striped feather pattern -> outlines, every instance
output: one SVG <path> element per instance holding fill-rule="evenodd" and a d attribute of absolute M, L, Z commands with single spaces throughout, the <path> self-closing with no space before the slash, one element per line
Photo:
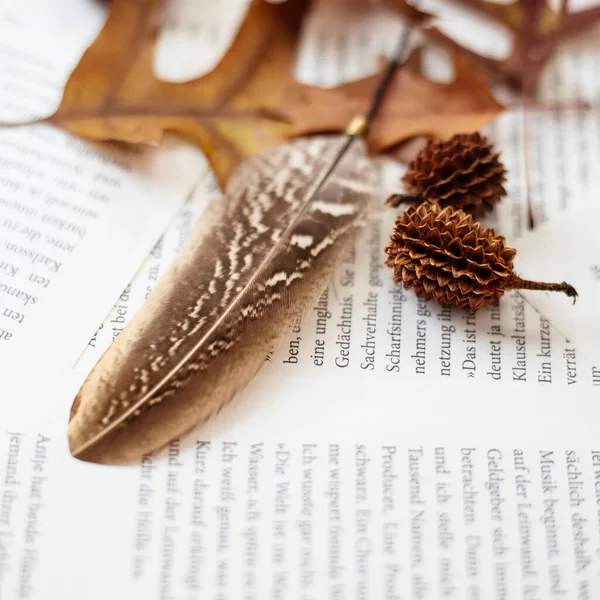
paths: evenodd
<path fill-rule="evenodd" d="M 260 368 L 270 350 L 309 312 L 349 249 L 366 219 L 378 181 L 360 140 L 356 140 L 327 181 L 316 191 L 318 182 L 324 178 L 345 140 L 344 136 L 321 136 L 296 140 L 245 161 L 231 179 L 223 200 L 213 203 L 170 268 L 139 311 L 90 373 L 73 403 L 68 431 L 71 454 L 83 460 L 110 464 L 134 461 L 209 419 L 231 400 L 235 393 L 244 388 Z"/>

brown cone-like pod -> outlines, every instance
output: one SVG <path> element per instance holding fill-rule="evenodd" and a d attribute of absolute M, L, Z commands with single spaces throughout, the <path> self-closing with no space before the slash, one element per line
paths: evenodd
<path fill-rule="evenodd" d="M 493 229 L 483 227 L 462 210 L 456 210 L 451 207 L 442 208 L 438 203 L 426 203 L 418 206 L 410 206 L 404 213 L 397 217 L 394 230 L 386 247 L 386 264 L 393 269 L 393 278 L 396 283 L 402 283 L 405 289 L 413 288 L 427 300 L 434 300 L 443 305 L 477 310 L 486 304 L 496 305 L 505 291 L 512 289 L 534 289 L 563 292 L 574 299 L 577 295 L 576 289 L 566 283 L 541 283 L 522 279 L 513 272 L 513 260 L 517 251 L 506 245 L 504 236 L 496 236 Z"/>
<path fill-rule="evenodd" d="M 387 202 L 387 206 L 396 206 L 405 201 L 418 202 L 437 201 L 442 207 L 453 206 L 475 216 L 481 216 L 488 212 L 506 193 L 503 184 L 506 178 L 506 171 L 491 143 L 481 133 L 476 132 L 471 134 L 458 134 L 446 141 L 429 141 L 410 163 L 402 180 L 406 193 L 393 196 Z"/>

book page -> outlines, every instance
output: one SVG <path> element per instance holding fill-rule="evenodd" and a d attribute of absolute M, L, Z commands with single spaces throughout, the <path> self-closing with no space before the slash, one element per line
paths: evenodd
<path fill-rule="evenodd" d="M 44 38 L 52 38 L 48 48 L 47 55 L 52 57 L 52 63 L 55 75 L 66 78 L 70 72 L 76 65 L 81 55 L 98 34 L 106 18 L 109 4 L 104 2 L 72 0 L 29 0 L 25 2 L 18 0 L 2 0 L 0 7 L 0 19 L 2 34 L 0 45 L 11 39 L 18 40 L 17 49 L 29 51 L 43 43 Z M 11 43 L 13 54 L 17 54 L 13 43 Z M 45 116 L 44 112 L 37 116 Z M 4 120 L 3 114 L 0 121 Z"/>
<path fill-rule="evenodd" d="M 109 595 L 131 599 L 254 598 L 491 598 L 596 598 L 599 534 L 595 481 L 600 473 L 600 451 L 597 446 L 598 405 L 569 390 L 550 388 L 543 397 L 511 391 L 505 387 L 473 383 L 468 394 L 455 382 L 444 385 L 444 402 L 438 385 L 425 382 L 391 388 L 385 381 L 356 377 L 307 379 L 299 386 L 272 375 L 252 385 L 242 401 L 226 411 L 212 424 L 131 467 L 106 467 L 79 462 L 69 457 L 64 433 L 69 399 L 75 386 L 56 386 L 51 377 L 3 391 L 15 408 L 0 407 L 3 430 L 0 439 L 0 592 L 4 598 L 101 600 Z"/>
<path fill-rule="evenodd" d="M 597 441 L 599 370 L 518 294 L 506 294 L 499 307 L 474 313 L 444 309 L 394 285 L 382 253 L 396 214 L 377 213 L 304 324 L 270 357 L 257 377 L 215 420 L 131 467 L 101 467 L 71 459 L 65 436 L 70 404 L 85 375 L 143 302 L 208 204 L 220 196 L 207 176 L 132 280 L 112 296 L 113 309 L 92 337 L 69 378 L 61 372 L 33 379 L 25 367 L 16 386 L 3 385 L 0 416 L 0 598 L 99 600 L 108 597 L 167 600 L 206 598 L 394 599 L 481 598 L 597 598 L 600 538 L 597 481 L 600 476 L 600 452 Z M 534 190 L 538 211 L 550 220 L 577 203 L 591 202 L 596 192 L 598 111 L 561 110 L 542 114 L 536 126 L 536 158 L 528 167 L 537 178 Z M 377 30 L 353 29 L 339 19 L 307 33 L 303 80 L 337 83 L 333 76 L 349 62 L 348 77 L 367 73 L 390 42 Z M 533 255 L 526 238 L 522 113 L 506 113 L 489 129 L 510 171 L 508 194 L 489 221 L 518 248 L 522 238 L 525 258 Z M 568 47 L 547 70 L 552 79 L 563 59 L 576 67 L 578 94 L 590 89 L 599 63 L 584 50 Z M 390 191 L 397 191 L 403 168 L 386 161 L 383 173 Z M 389 13 L 380 12 L 375 21 L 399 28 Z M 321 50 L 308 55 L 311 37 Z M 524 262 L 521 274 L 536 278 Z M 359 10 L 352 23 L 364 21 Z"/>
<path fill-rule="evenodd" d="M 0 363 L 37 359 L 68 367 L 72 364 L 118 294 L 138 267 L 191 190 L 206 172 L 206 162 L 198 150 L 169 140 L 161 148 L 129 149 L 88 144 L 45 124 L 0 130 Z M 51 112 L 60 96 L 60 88 L 66 77 L 64 59 L 53 60 L 54 55 L 61 56 L 62 48 L 38 38 L 36 45 L 22 46 L 18 26 L 7 26 L 0 48 L 0 112 L 4 120 L 17 120 Z"/>
<path fill-rule="evenodd" d="M 214 68 L 231 43 L 246 14 L 248 0 L 203 0 L 202 4 L 194 0 L 172 0 L 165 5 L 165 20 L 158 36 L 154 58 L 154 69 L 157 76 L 166 81 L 180 82 L 189 80 L 203 75 Z"/>

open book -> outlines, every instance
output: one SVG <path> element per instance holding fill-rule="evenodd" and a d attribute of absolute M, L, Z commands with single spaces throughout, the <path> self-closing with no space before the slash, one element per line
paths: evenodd
<path fill-rule="evenodd" d="M 491 221 L 519 249 L 516 265 L 522 275 L 566 279 L 579 288 L 582 303 L 573 308 L 568 298 L 509 293 L 498 306 L 474 313 L 441 308 L 393 285 L 381 253 L 396 215 L 377 213 L 308 318 L 267 362 L 254 382 L 213 422 L 132 467 L 102 467 L 73 460 L 68 451 L 65 432 L 70 404 L 85 375 L 142 304 L 210 203 L 220 200 L 219 192 L 199 152 L 177 143 L 133 154 L 95 147 L 47 126 L 0 131 L 0 599 L 48 600 L 246 598 L 348 598 L 596 598 L 600 596 L 599 437 L 600 359 L 596 348 L 599 246 L 591 229 L 600 188 L 600 115 L 593 109 L 533 113 L 531 177 L 536 210 L 548 222 L 533 233 L 525 232 L 522 113 L 507 111 L 490 131 L 510 172 L 507 197 Z M 45 37 L 15 5 L 0 19 L 0 103 L 2 118 L 50 112 L 85 34 L 63 45 Z M 309 24 L 298 72 L 302 78 L 325 84 L 365 74 L 386 46 L 401 24 L 382 9 L 372 9 L 368 22 L 350 14 L 350 24 L 328 19 L 328 7 Z M 589 82 L 600 78 L 599 47 L 567 46 L 549 69 L 540 94 L 547 99 L 570 99 L 574 89 L 592 99 Z M 205 38 L 183 39 L 193 28 L 174 29 L 161 49 L 159 69 L 168 77 L 169 61 L 185 44 L 209 49 Z M 403 172 L 396 164 L 381 164 L 392 192 Z M 200 19 L 190 3 L 179 2 L 179 8 Z M 179 63 L 171 73 L 174 78 L 185 76 Z M 559 244 L 578 235 L 577 244 Z M 231 19 L 240 18 L 231 2 Z M 568 64 L 570 78 L 560 77 Z"/>

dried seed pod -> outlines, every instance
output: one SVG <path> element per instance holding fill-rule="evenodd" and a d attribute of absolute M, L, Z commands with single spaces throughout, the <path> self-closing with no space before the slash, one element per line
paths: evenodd
<path fill-rule="evenodd" d="M 517 251 L 505 245 L 504 236 L 496 236 L 493 229 L 484 228 L 463 211 L 449 207 L 443 208 L 437 203 L 426 203 L 418 206 L 411 206 L 396 219 L 395 227 L 385 251 L 387 255 L 386 264 L 393 269 L 393 278 L 396 283 L 402 282 L 405 289 L 412 287 L 427 300 L 433 299 L 443 305 L 477 310 L 485 304 L 496 305 L 505 291 L 512 289 L 531 289 L 561 291 L 575 299 L 577 291 L 567 283 L 541 283 L 522 279 L 513 272 L 513 260 Z"/>
<path fill-rule="evenodd" d="M 478 132 L 470 134 L 460 134 L 442 142 L 429 141 L 411 162 L 403 178 L 406 193 L 393 196 L 387 201 L 386 206 L 396 206 L 403 202 L 437 201 L 444 207 L 449 205 L 479 217 L 490 210 L 506 193 L 502 184 L 506 178 L 506 171 L 491 143 Z"/>

